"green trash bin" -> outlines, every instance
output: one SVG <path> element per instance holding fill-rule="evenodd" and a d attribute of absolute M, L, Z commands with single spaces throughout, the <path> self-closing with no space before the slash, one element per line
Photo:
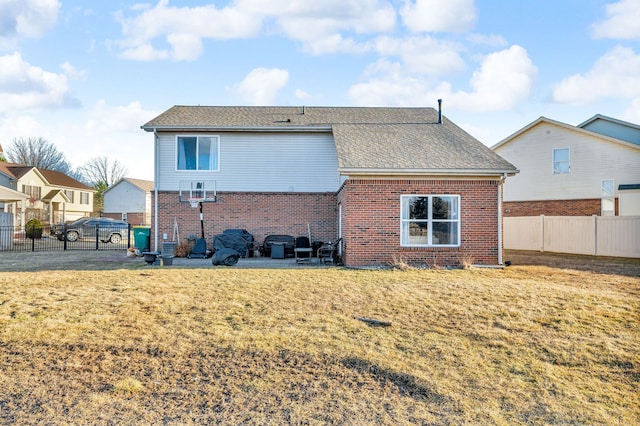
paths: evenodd
<path fill-rule="evenodd" d="M 132 228 L 134 235 L 134 244 L 135 248 L 138 248 L 141 252 L 150 251 L 150 234 L 151 228 L 143 226 L 134 226 Z"/>

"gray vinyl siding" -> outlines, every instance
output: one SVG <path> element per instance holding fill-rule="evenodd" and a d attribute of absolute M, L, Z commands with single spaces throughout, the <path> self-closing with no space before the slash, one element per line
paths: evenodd
<path fill-rule="evenodd" d="M 216 135 L 220 137 L 219 171 L 176 171 L 176 135 L 195 135 L 192 131 L 183 133 L 164 133 L 159 135 L 159 175 L 158 186 L 159 190 L 178 190 L 178 181 L 183 180 L 215 180 L 217 191 L 260 192 L 334 192 L 338 190 L 340 181 L 336 148 L 331 133 L 287 133 L 203 132 L 198 135 Z"/>

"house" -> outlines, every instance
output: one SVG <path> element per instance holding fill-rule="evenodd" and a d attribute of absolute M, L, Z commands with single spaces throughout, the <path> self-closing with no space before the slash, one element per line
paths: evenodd
<path fill-rule="evenodd" d="M 152 239 L 157 250 L 158 240 L 171 235 L 177 225 L 182 236 L 192 233 L 198 235 L 202 225 L 210 244 L 211 236 L 230 228 L 247 229 L 258 242 L 271 234 L 305 236 L 310 229 L 313 241 L 335 241 L 340 237 L 343 262 L 349 266 L 388 265 L 398 258 L 408 262 L 436 265 L 461 265 L 465 260 L 477 264 L 502 265 L 501 216 L 501 187 L 506 177 L 516 173 L 516 168 L 432 108 L 174 106 L 141 127 L 154 135 L 155 181 Z M 199 203 L 194 194 L 215 202 Z M 199 192 L 193 188 L 205 188 L 205 193 Z"/>
<path fill-rule="evenodd" d="M 504 216 L 531 216 L 640 215 L 640 126 L 600 115 L 596 115 L 578 126 L 574 126 L 544 117 L 539 118 L 492 147 L 494 151 L 517 167 L 521 173 L 507 181 L 504 187 Z"/>
<path fill-rule="evenodd" d="M 154 185 L 152 181 L 128 178 L 123 178 L 109 187 L 104 193 L 104 203 L 103 216 L 126 221 L 130 224 L 135 225 L 150 225 L 151 221 L 151 195 Z"/>
<path fill-rule="evenodd" d="M 29 219 L 36 218 L 44 222 L 53 223 L 69 221 L 90 215 L 93 210 L 93 199 L 94 189 L 60 172 L 41 169 L 34 167 L 4 162 L 0 162 L 0 186 L 25 194 L 28 198 L 24 201 L 14 200 L 7 200 L 4 205 L 4 211 L 14 213 L 14 225 L 19 227 L 24 226 Z"/>

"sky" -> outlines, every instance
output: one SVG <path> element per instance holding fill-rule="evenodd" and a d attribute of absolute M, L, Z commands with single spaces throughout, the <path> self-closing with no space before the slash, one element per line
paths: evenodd
<path fill-rule="evenodd" d="M 232 105 L 437 107 L 441 98 L 444 116 L 490 147 L 542 116 L 576 126 L 598 113 L 640 125 L 640 0 L 169 0 L 147 2 L 66 0 L 0 0 L 0 144 L 6 149 L 16 137 L 42 137 L 55 145 L 75 169 L 95 157 L 105 156 L 126 166 L 128 177 L 153 180 L 153 136 L 139 127 L 174 105 Z"/>

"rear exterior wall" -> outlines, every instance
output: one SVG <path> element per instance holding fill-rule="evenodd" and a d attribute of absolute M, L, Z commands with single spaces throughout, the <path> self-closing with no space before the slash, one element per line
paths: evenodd
<path fill-rule="evenodd" d="M 350 179 L 343 186 L 338 196 L 338 201 L 342 207 L 343 262 L 350 266 L 390 265 L 398 260 L 417 265 L 427 265 L 431 267 L 448 266 L 459 266 L 465 263 L 498 265 L 498 180 L 380 179 Z M 401 196 L 409 194 L 432 195 L 443 195 L 448 194 L 460 196 L 461 232 L 461 243 L 459 247 L 426 248 L 402 247 L 400 243 Z"/>
<path fill-rule="evenodd" d="M 212 250 L 213 236 L 221 233 L 226 229 L 244 229 L 253 235 L 255 241 L 261 243 L 268 234 L 283 234 L 295 237 L 307 235 L 310 226 L 312 241 L 323 241 L 334 240 L 337 231 L 336 194 L 328 192 L 324 193 L 284 193 L 218 192 L 216 203 L 203 203 L 203 226 L 208 248 Z M 163 242 L 163 234 L 167 234 L 169 240 L 173 239 L 174 223 L 177 222 L 180 242 L 184 242 L 189 235 L 201 236 L 201 229 L 199 208 L 191 208 L 189 203 L 179 203 L 178 191 L 159 191 L 158 196 L 158 223 L 159 243 Z M 151 240 L 153 245 L 154 237 L 152 228 Z"/>

